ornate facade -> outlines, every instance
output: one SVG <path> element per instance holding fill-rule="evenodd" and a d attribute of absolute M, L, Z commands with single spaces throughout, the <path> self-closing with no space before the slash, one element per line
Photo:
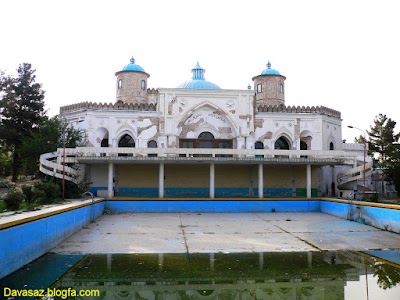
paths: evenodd
<path fill-rule="evenodd" d="M 312 196 L 337 193 L 336 171 L 324 171 L 324 166 L 345 165 L 357 166 L 354 152 L 342 151 L 342 123 L 340 112 L 323 106 L 312 107 L 288 106 L 285 102 L 285 77 L 271 67 L 269 61 L 265 70 L 253 78 L 254 86 L 244 90 L 225 90 L 204 78 L 205 70 L 198 64 L 192 69 L 193 77 L 176 88 L 148 89 L 149 74 L 133 59 L 116 74 L 116 99 L 114 103 L 82 103 L 60 107 L 60 113 L 70 125 L 85 130 L 88 140 L 86 147 L 67 150 L 69 162 L 58 154 L 57 163 L 84 165 L 88 179 L 92 184 L 91 191 L 101 196 L 123 195 L 132 196 L 152 196 L 156 197 L 177 196 L 188 197 L 257 196 L 261 198 L 267 196 Z M 55 166 L 47 166 L 47 172 L 60 173 Z M 73 180 L 77 175 L 72 174 L 72 167 L 69 179 Z"/>

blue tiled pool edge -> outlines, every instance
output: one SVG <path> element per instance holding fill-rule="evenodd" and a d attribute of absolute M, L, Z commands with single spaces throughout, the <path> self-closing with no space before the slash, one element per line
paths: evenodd
<path fill-rule="evenodd" d="M 104 202 L 98 202 L 94 204 L 81 207 L 45 217 L 0 230 L 0 279 L 15 271 L 46 253 L 63 241 L 103 214 L 104 210 Z"/>

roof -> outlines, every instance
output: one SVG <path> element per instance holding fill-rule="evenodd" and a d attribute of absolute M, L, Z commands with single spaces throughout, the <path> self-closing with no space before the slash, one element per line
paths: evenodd
<path fill-rule="evenodd" d="M 178 86 L 178 88 L 191 89 L 221 89 L 219 86 L 213 83 L 206 80 L 205 80 L 204 76 L 205 70 L 200 66 L 198 62 L 197 62 L 196 66 L 192 69 L 193 77 L 192 75 L 192 80 L 188 81 L 185 82 Z"/>

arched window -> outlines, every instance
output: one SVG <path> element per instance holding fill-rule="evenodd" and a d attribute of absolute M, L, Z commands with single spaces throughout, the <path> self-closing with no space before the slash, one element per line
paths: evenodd
<path fill-rule="evenodd" d="M 257 93 L 262 93 L 262 84 L 257 84 Z"/>
<path fill-rule="evenodd" d="M 283 83 L 280 83 L 280 92 L 283 93 L 284 93 L 284 87 Z"/>
<path fill-rule="evenodd" d="M 214 139 L 215 139 L 213 134 L 209 132 L 203 132 L 198 136 L 199 142 L 199 148 L 214 148 Z"/>
<path fill-rule="evenodd" d="M 141 89 L 144 90 L 146 89 L 146 82 L 147 81 L 143 80 L 141 82 Z"/>
<path fill-rule="evenodd" d="M 283 137 L 281 137 L 277 140 L 276 141 L 274 147 L 275 149 L 284 150 L 289 150 L 289 143 L 287 139 Z"/>
<path fill-rule="evenodd" d="M 264 149 L 264 144 L 260 141 L 255 142 L 255 146 L 254 144 L 255 149 Z M 265 156 L 263 155 L 257 155 L 254 157 L 258 158 L 262 158 Z"/>
<path fill-rule="evenodd" d="M 330 142 L 329 146 L 329 150 L 334 150 L 334 143 L 332 142 Z"/>
<path fill-rule="evenodd" d="M 118 143 L 118 147 L 122 148 L 131 147 L 135 148 L 135 142 L 133 138 L 128 134 L 126 134 L 122 136 Z M 122 156 L 132 156 L 132 154 L 126 154 L 120 153 L 117 155 Z"/>
<path fill-rule="evenodd" d="M 149 141 L 147 145 L 148 145 L 148 148 L 157 148 L 157 142 L 153 140 Z M 157 157 L 157 154 L 148 154 L 148 157 Z"/>
<path fill-rule="evenodd" d="M 264 149 L 264 144 L 262 142 L 258 141 L 255 143 L 255 149 Z"/>
<path fill-rule="evenodd" d="M 118 89 L 121 89 L 122 87 L 122 79 L 119 79 L 118 82 Z"/>
<path fill-rule="evenodd" d="M 212 133 L 208 132 L 203 132 L 197 137 L 200 139 L 214 139 L 214 135 Z"/>
<path fill-rule="evenodd" d="M 119 141 L 118 146 L 119 147 L 135 147 L 135 142 L 133 138 L 128 134 L 124 134 Z"/>

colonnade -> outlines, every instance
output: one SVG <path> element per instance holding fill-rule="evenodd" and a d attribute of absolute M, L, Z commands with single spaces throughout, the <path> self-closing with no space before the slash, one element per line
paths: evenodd
<path fill-rule="evenodd" d="M 209 198 L 214 199 L 215 197 L 215 163 L 209 163 Z M 264 198 L 264 164 L 260 163 L 258 166 L 258 198 Z M 164 198 L 164 188 L 165 174 L 164 176 L 165 168 L 164 163 L 160 161 L 159 166 L 159 198 L 162 199 Z M 113 184 L 114 163 L 110 162 L 108 164 L 108 197 L 114 197 Z M 311 168 L 311 164 L 306 164 L 306 194 L 307 198 L 311 198 L 312 175 Z"/>

